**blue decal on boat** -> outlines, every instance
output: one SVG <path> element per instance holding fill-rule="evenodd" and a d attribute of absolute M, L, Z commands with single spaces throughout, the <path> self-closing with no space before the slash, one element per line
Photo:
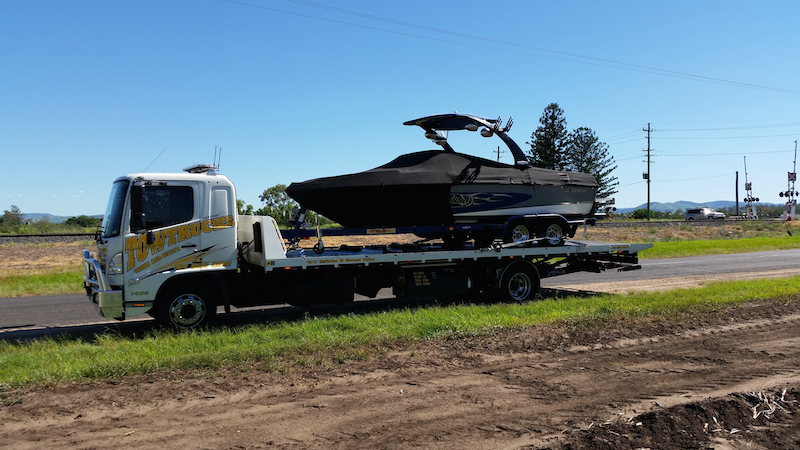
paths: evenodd
<path fill-rule="evenodd" d="M 519 193 L 502 193 L 480 192 L 474 193 L 451 193 L 450 198 L 450 205 L 452 210 L 460 212 L 481 210 L 489 207 L 493 209 L 507 208 L 528 200 L 532 197 L 532 195 Z"/>

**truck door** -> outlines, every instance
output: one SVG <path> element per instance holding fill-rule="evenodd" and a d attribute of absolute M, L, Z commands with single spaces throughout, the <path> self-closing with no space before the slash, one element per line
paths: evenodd
<path fill-rule="evenodd" d="M 134 233 L 126 241 L 126 255 L 129 277 L 134 278 L 153 273 L 174 269 L 178 270 L 190 267 L 193 255 L 200 247 L 200 211 L 199 190 L 196 182 L 149 182 L 143 186 L 144 229 L 147 233 Z M 148 234 L 153 242 L 148 244 Z"/>
<path fill-rule="evenodd" d="M 207 214 L 201 222 L 201 250 L 204 254 L 204 263 L 206 267 L 217 269 L 235 269 L 237 260 L 236 253 L 236 216 L 233 186 L 221 184 L 222 185 L 211 185 L 208 196 L 207 209 Z"/>

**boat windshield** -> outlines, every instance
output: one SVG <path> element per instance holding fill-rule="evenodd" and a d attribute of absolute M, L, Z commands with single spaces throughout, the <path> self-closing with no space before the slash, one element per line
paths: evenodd
<path fill-rule="evenodd" d="M 101 236 L 106 238 L 119 236 L 121 231 L 123 209 L 129 184 L 128 180 L 119 180 L 114 182 L 108 204 L 102 222 Z"/>

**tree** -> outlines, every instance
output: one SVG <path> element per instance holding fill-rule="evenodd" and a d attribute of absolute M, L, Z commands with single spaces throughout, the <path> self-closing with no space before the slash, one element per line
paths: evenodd
<path fill-rule="evenodd" d="M 598 198 L 610 197 L 617 193 L 618 178 L 611 174 L 617 167 L 613 157 L 609 155 L 607 143 L 601 142 L 591 128 L 581 127 L 570 133 L 567 130 L 564 113 L 557 103 L 550 103 L 545 109 L 539 121 L 541 125 L 532 134 L 532 138 L 529 160 L 534 166 L 557 170 L 567 170 L 588 173 L 594 176 L 599 185 L 597 193 Z"/>
<path fill-rule="evenodd" d="M 66 225 L 76 225 L 85 228 L 96 227 L 100 225 L 102 221 L 102 218 L 97 218 L 89 217 L 85 215 L 80 216 L 68 218 L 65 222 Z"/>
<path fill-rule="evenodd" d="M 610 174 L 617 168 L 613 156 L 609 156 L 607 144 L 600 141 L 594 132 L 589 128 L 581 127 L 570 133 L 566 153 L 567 164 L 565 168 L 568 170 L 592 174 L 595 178 L 599 185 L 596 197 L 601 198 L 610 197 L 619 192 L 614 188 L 619 185 L 618 178 Z"/>
<path fill-rule="evenodd" d="M 290 204 L 294 204 L 294 201 L 290 198 L 286 192 L 286 185 L 282 184 L 278 184 L 265 190 L 259 197 L 262 202 L 264 202 L 267 207 L 274 208 L 278 208 Z"/>
<path fill-rule="evenodd" d="M 286 186 L 282 184 L 278 184 L 265 190 L 258 198 L 266 205 L 254 211 L 252 205 L 246 205 L 243 200 L 237 200 L 239 214 L 247 215 L 270 216 L 276 220 L 279 226 L 285 228 L 290 226 L 291 210 L 300 206 L 286 194 Z M 323 216 L 319 216 L 312 211 L 307 211 L 305 217 L 305 221 L 312 226 L 316 226 L 318 221 L 320 226 L 326 226 L 335 225 L 335 222 Z"/>
<path fill-rule="evenodd" d="M 286 192 L 286 185 L 279 184 L 266 190 L 258 197 L 266 205 L 255 212 L 256 215 L 264 215 L 273 217 L 278 222 L 279 226 L 285 227 L 289 225 L 291 210 L 299 205 L 291 199 Z"/>
<path fill-rule="evenodd" d="M 564 113 L 557 103 L 551 103 L 545 109 L 539 121 L 541 125 L 533 132 L 531 136 L 529 161 L 533 166 L 557 170 L 565 170 L 567 165 L 566 154 L 566 147 L 569 140 Z"/>
<path fill-rule="evenodd" d="M 12 205 L 9 210 L 5 210 L 3 215 L 0 219 L 0 223 L 11 227 L 15 226 L 19 226 L 24 224 L 24 215 L 21 211 L 18 206 Z"/>
<path fill-rule="evenodd" d="M 237 209 L 238 215 L 253 215 L 254 213 L 253 206 L 249 204 L 246 204 L 244 200 L 238 199 L 237 200 Z"/>

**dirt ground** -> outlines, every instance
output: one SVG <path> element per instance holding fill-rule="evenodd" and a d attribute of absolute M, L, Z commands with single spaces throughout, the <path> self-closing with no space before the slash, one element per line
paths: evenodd
<path fill-rule="evenodd" d="M 19 449 L 63 448 L 78 449 L 121 448 L 296 449 L 404 449 L 427 448 L 458 449 L 783 449 L 800 448 L 800 297 L 779 302 L 763 301 L 713 315 L 688 317 L 678 323 L 647 322 L 586 329 L 551 326 L 536 327 L 485 337 L 426 341 L 402 347 L 379 349 L 366 361 L 350 361 L 335 367 L 302 368 L 287 374 L 257 372 L 209 376 L 202 373 L 170 372 L 120 380 L 3 392 L 0 410 L 0 447 Z"/>
<path fill-rule="evenodd" d="M 333 366 L 302 368 L 280 374 L 258 371 L 209 374 L 177 371 L 96 383 L 0 391 L 0 448 L 28 449 L 57 448 L 82 449 L 119 448 L 298 449 L 580 449 L 800 449 L 800 296 L 793 298 L 755 302 L 715 314 L 689 316 L 674 322 L 644 321 L 618 323 L 604 327 L 539 326 L 487 336 L 435 340 L 375 350 L 369 358 Z"/>

